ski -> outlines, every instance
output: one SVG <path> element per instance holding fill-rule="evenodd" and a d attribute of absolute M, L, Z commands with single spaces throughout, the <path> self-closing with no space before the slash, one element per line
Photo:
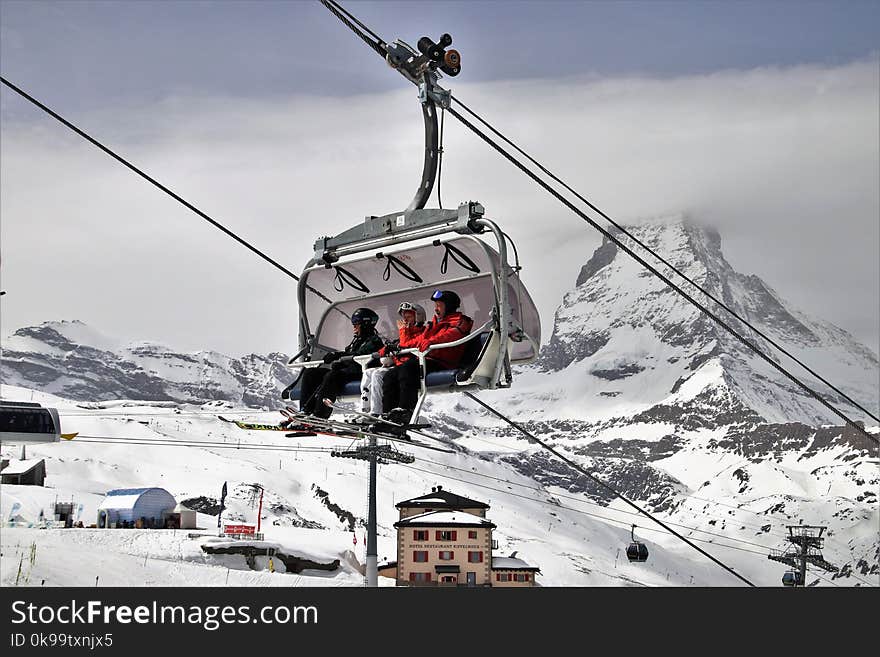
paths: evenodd
<path fill-rule="evenodd" d="M 444 449 L 415 440 L 403 437 L 387 435 L 382 433 L 370 432 L 367 428 L 360 425 L 302 415 L 293 409 L 288 408 L 284 415 L 293 421 L 298 422 L 296 426 L 283 427 L 276 425 L 244 422 L 239 420 L 233 420 L 217 415 L 222 421 L 234 424 L 241 429 L 255 430 L 283 431 L 287 434 L 295 434 L 289 437 L 304 437 L 308 435 L 320 434 L 342 438 L 356 439 L 367 438 L 373 438 L 401 443 L 435 451 L 454 454 L 454 450 Z"/>
<path fill-rule="evenodd" d="M 303 424 L 330 431 L 341 437 L 372 438 L 391 441 L 445 453 L 455 453 L 454 450 L 441 448 L 413 439 L 381 433 L 372 432 L 362 425 L 355 424 L 329 419 L 316 418 L 312 416 L 302 415 L 288 406 L 287 411 Z"/>
<path fill-rule="evenodd" d="M 233 424 L 242 429 L 256 431 L 280 431 L 287 432 L 284 437 L 304 437 L 309 436 L 313 437 L 318 434 L 332 435 L 338 437 L 357 437 L 354 432 L 348 432 L 348 436 L 344 431 L 329 431 L 323 426 L 316 426 L 310 422 L 301 422 L 299 418 L 292 418 L 298 424 L 285 426 L 278 425 L 246 422 L 238 420 L 232 420 L 218 415 L 219 420 Z"/>
<path fill-rule="evenodd" d="M 433 425 L 427 424 L 402 424 L 379 418 L 368 413 L 347 408 L 336 404 L 325 398 L 322 402 L 329 407 L 342 412 L 352 414 L 371 421 L 372 424 L 384 424 L 402 429 L 407 433 L 411 432 L 423 437 L 443 443 L 441 439 L 421 431 L 424 428 L 429 428 Z"/>
<path fill-rule="evenodd" d="M 235 420 L 233 423 L 240 428 L 247 430 L 266 431 L 288 431 L 289 429 L 277 425 L 269 424 L 253 423 Z"/>

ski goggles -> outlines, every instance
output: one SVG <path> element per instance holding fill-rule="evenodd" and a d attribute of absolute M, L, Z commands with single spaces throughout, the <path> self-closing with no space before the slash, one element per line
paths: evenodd
<path fill-rule="evenodd" d="M 443 291 L 441 290 L 435 290 L 431 296 L 431 299 L 435 301 L 442 300 L 443 296 Z"/>

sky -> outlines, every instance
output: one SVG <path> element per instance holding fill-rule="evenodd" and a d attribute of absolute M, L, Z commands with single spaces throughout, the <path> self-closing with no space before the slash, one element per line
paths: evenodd
<path fill-rule="evenodd" d="M 388 41 L 449 32 L 462 55 L 462 75 L 443 82 L 466 102 L 620 223 L 679 213 L 718 227 L 729 262 L 741 273 L 758 275 L 794 306 L 846 329 L 876 352 L 880 351 L 880 189 L 880 67 L 878 63 L 880 3 L 872 2 L 354 2 L 343 4 Z M 421 174 L 422 122 L 414 89 L 317 2 L 0 2 L 0 70 L 2 74 L 295 272 L 302 268 L 318 235 L 342 232 L 368 215 L 396 211 L 408 205 Z M 52 319 L 78 319 L 122 340 L 159 340 L 181 350 L 212 349 L 228 354 L 296 350 L 295 283 L 3 86 L 0 96 L 0 272 L 2 333 Z M 539 306 L 548 339 L 554 310 L 601 238 L 450 118 L 446 123 L 442 192 L 445 207 L 478 198 L 519 244 L 525 282 Z"/>

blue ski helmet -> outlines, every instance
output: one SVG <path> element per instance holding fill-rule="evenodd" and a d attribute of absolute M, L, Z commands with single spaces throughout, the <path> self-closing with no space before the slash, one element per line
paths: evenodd
<path fill-rule="evenodd" d="M 441 301 L 445 304 L 446 312 L 449 313 L 456 312 L 460 306 L 461 300 L 459 296 L 454 292 L 449 290 L 436 290 L 430 298 L 434 301 Z"/>

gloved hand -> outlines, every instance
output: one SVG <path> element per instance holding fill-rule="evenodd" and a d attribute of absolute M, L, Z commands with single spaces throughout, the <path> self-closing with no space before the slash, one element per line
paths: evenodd
<path fill-rule="evenodd" d="M 347 363 L 345 362 L 340 361 L 336 360 L 331 363 L 330 366 L 333 371 L 338 371 L 346 368 Z"/>
<path fill-rule="evenodd" d="M 401 350 L 398 339 L 394 341 L 390 342 L 385 346 L 385 354 L 392 355 L 397 353 Z"/>
<path fill-rule="evenodd" d="M 330 364 L 336 361 L 345 354 L 342 352 L 330 352 L 323 357 L 323 362 L 326 364 Z"/>

